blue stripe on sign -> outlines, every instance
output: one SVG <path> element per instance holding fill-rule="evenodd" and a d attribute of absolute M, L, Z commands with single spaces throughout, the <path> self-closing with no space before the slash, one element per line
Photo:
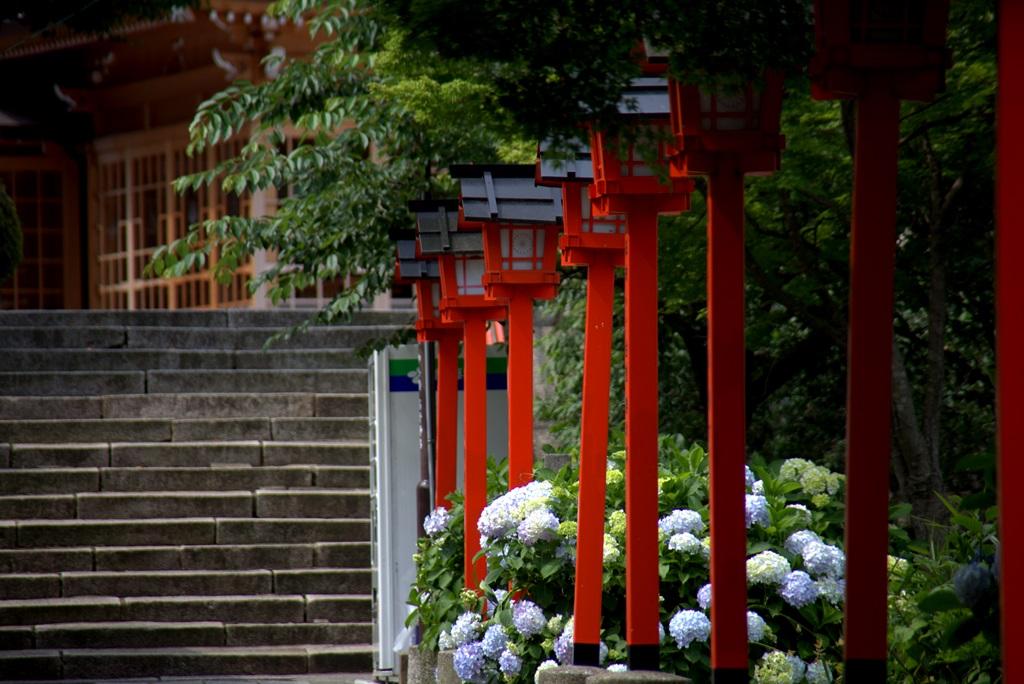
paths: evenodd
<path fill-rule="evenodd" d="M 397 375 L 389 376 L 389 390 L 392 392 L 418 392 L 419 388 L 418 384 L 410 376 Z M 507 390 L 507 376 L 503 373 L 493 373 L 487 375 L 487 390 Z M 460 378 L 458 386 L 460 391 L 463 390 L 463 380 Z"/>

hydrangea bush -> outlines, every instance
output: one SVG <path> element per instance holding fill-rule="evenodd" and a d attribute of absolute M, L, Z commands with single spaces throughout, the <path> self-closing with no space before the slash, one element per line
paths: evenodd
<path fill-rule="evenodd" d="M 420 543 L 417 584 L 410 597 L 427 646 L 455 649 L 457 674 L 467 682 L 531 682 L 538 668 L 571 661 L 573 625 L 571 618 L 575 567 L 577 472 L 569 465 L 558 472 L 540 471 L 536 482 L 494 496 L 479 519 L 478 530 L 489 571 L 480 593 L 461 592 L 461 507 L 433 513 L 424 524 L 429 536 Z M 748 635 L 751 646 L 752 676 L 759 682 L 832 682 L 841 658 L 840 643 L 845 559 L 841 548 L 843 477 L 807 460 L 792 459 L 774 464 L 758 463 L 747 469 L 746 515 L 748 531 Z M 662 597 L 662 668 L 703 682 L 709 679 L 710 598 L 707 457 L 701 446 L 686 447 L 679 438 L 662 438 L 659 485 Z M 620 669 L 626 659 L 625 624 L 625 571 L 624 452 L 613 453 L 608 462 L 602 648 L 606 666 Z"/>

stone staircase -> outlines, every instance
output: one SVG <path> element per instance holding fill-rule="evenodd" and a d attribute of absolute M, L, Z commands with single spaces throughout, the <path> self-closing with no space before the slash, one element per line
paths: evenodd
<path fill-rule="evenodd" d="M 263 351 L 262 344 L 274 330 L 301 321 L 304 313 L 241 311 L 203 312 L 0 312 L 0 680 L 369 672 L 372 668 L 371 570 L 366 369 L 351 350 L 406 323 L 407 315 L 363 313 L 350 326 L 315 329 Z"/>

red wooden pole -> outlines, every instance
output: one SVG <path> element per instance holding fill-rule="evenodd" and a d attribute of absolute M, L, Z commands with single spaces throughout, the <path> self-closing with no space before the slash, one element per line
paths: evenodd
<path fill-rule="evenodd" d="M 439 339 L 438 345 L 439 351 L 437 402 L 437 424 L 435 444 L 436 454 L 435 465 L 435 507 L 440 506 L 450 508 L 451 504 L 446 497 L 456 489 L 457 450 L 458 374 L 459 340 L 453 334 L 446 334 Z"/>
<path fill-rule="evenodd" d="M 847 479 L 846 526 L 845 677 L 850 682 L 884 681 L 886 676 L 888 503 L 889 459 L 891 444 L 891 365 L 893 338 L 893 288 L 899 120 L 899 100 L 883 89 L 871 89 L 857 99 L 851 246 L 847 384 L 846 469 Z"/>
<path fill-rule="evenodd" d="M 715 682 L 746 681 L 748 669 L 746 579 L 745 462 L 744 213 L 744 177 L 739 167 L 722 159 L 718 171 L 708 177 L 708 242 L 707 265 L 708 325 L 708 429 L 709 433 L 711 545 L 710 571 L 712 591 L 711 612 L 711 664 Z"/>
<path fill-rule="evenodd" d="M 1017 270 L 1024 259 L 1024 208 L 1018 195 L 1024 179 L 1019 162 L 1024 155 L 1024 88 L 1020 77 L 1024 72 L 1024 50 L 1020 38 L 1024 22 L 1024 4 L 1015 0 L 1001 0 L 999 8 L 999 79 L 997 121 L 997 184 L 996 188 L 997 230 L 996 244 L 997 302 L 997 420 L 1000 535 L 1000 583 L 1003 677 L 1005 684 L 1021 684 L 1024 680 L 1024 627 L 1018 618 L 1024 606 L 1024 589 L 1019 580 L 1024 574 L 1024 502 L 1016 485 L 1024 476 L 1024 310 L 1024 281 Z"/>
<path fill-rule="evenodd" d="M 658 216 L 655 204 L 650 198 L 637 198 L 627 212 L 625 331 L 626 357 L 626 498 L 627 532 L 626 540 L 627 636 L 629 669 L 634 670 L 659 670 L 659 620 L 658 491 L 657 487 L 658 469 Z"/>
<path fill-rule="evenodd" d="M 509 465 L 508 488 L 512 489 L 532 481 L 533 477 L 533 298 L 528 294 L 513 290 L 513 295 L 509 297 L 508 314 L 510 334 L 508 346 L 508 409 L 509 431 Z"/>
<path fill-rule="evenodd" d="M 574 607 L 574 638 L 573 661 L 575 665 L 598 665 L 602 608 L 603 576 L 603 547 L 605 514 L 608 420 L 615 266 L 613 256 L 595 254 L 588 266 L 581 429 L 580 474 Z"/>
<path fill-rule="evenodd" d="M 480 550 L 480 535 L 477 528 L 478 519 L 486 503 L 486 382 L 487 378 L 486 359 L 486 320 L 482 318 L 467 317 L 464 323 L 464 373 L 463 377 L 464 437 L 464 540 L 465 584 L 466 588 L 477 589 L 486 575 L 486 560 L 482 557 L 474 563 L 473 559 Z"/>

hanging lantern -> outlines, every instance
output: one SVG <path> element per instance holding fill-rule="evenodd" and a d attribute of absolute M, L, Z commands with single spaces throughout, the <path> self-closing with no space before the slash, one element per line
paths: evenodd
<path fill-rule="evenodd" d="M 562 218 L 561 194 L 557 189 L 534 184 L 534 165 L 464 165 L 450 168 L 451 175 L 460 180 L 463 208 L 467 219 L 482 219 L 485 263 L 483 282 L 488 295 L 509 298 L 514 290 L 517 296 L 546 299 L 553 297 L 558 283 L 556 268 L 558 234 Z"/>
<path fill-rule="evenodd" d="M 664 78 L 642 77 L 633 80 L 624 93 L 618 112 L 632 125 L 636 140 L 627 141 L 603 131 L 592 129 L 590 139 L 593 161 L 594 183 L 587 189 L 599 215 L 625 213 L 627 198 L 658 197 L 658 213 L 673 213 L 689 209 L 689 193 L 693 189 L 692 181 L 668 178 L 668 164 L 675 145 L 671 129 L 669 101 L 667 95 L 667 82 Z"/>
<path fill-rule="evenodd" d="M 949 62 L 949 50 L 944 46 L 950 0 L 815 0 L 815 25 L 816 53 L 809 64 L 813 97 L 820 99 L 854 96 L 864 92 L 868 80 L 877 84 L 884 82 L 891 93 L 901 99 L 928 100 L 944 88 L 944 74 Z"/>
<path fill-rule="evenodd" d="M 416 217 L 417 239 L 419 252 L 424 255 L 436 255 L 452 252 L 468 252 L 480 249 L 479 226 L 466 224 L 460 221 L 460 212 L 458 200 L 450 199 L 413 200 L 407 204 Z"/>
<path fill-rule="evenodd" d="M 782 74 L 776 71 L 767 71 L 760 82 L 749 82 L 737 89 L 721 88 L 714 90 L 670 80 L 669 87 L 672 129 L 678 149 L 671 159 L 671 171 L 674 176 L 705 175 L 716 171 L 721 154 L 728 154 L 744 174 L 768 174 L 778 169 L 784 137 L 779 134 L 783 84 Z"/>
<path fill-rule="evenodd" d="M 593 180 L 593 166 L 589 148 L 577 142 L 578 150 L 572 159 L 565 160 L 552 158 L 546 154 L 549 148 L 545 142 L 538 146 L 538 160 L 536 166 L 536 182 L 540 185 L 548 185 L 562 188 L 563 232 L 559 239 L 563 266 L 579 266 L 589 264 L 591 257 L 587 250 L 597 250 L 617 252 L 616 265 L 622 265 L 622 254 L 625 248 L 626 221 L 622 214 L 611 214 L 599 217 L 593 214 L 588 186 Z"/>

